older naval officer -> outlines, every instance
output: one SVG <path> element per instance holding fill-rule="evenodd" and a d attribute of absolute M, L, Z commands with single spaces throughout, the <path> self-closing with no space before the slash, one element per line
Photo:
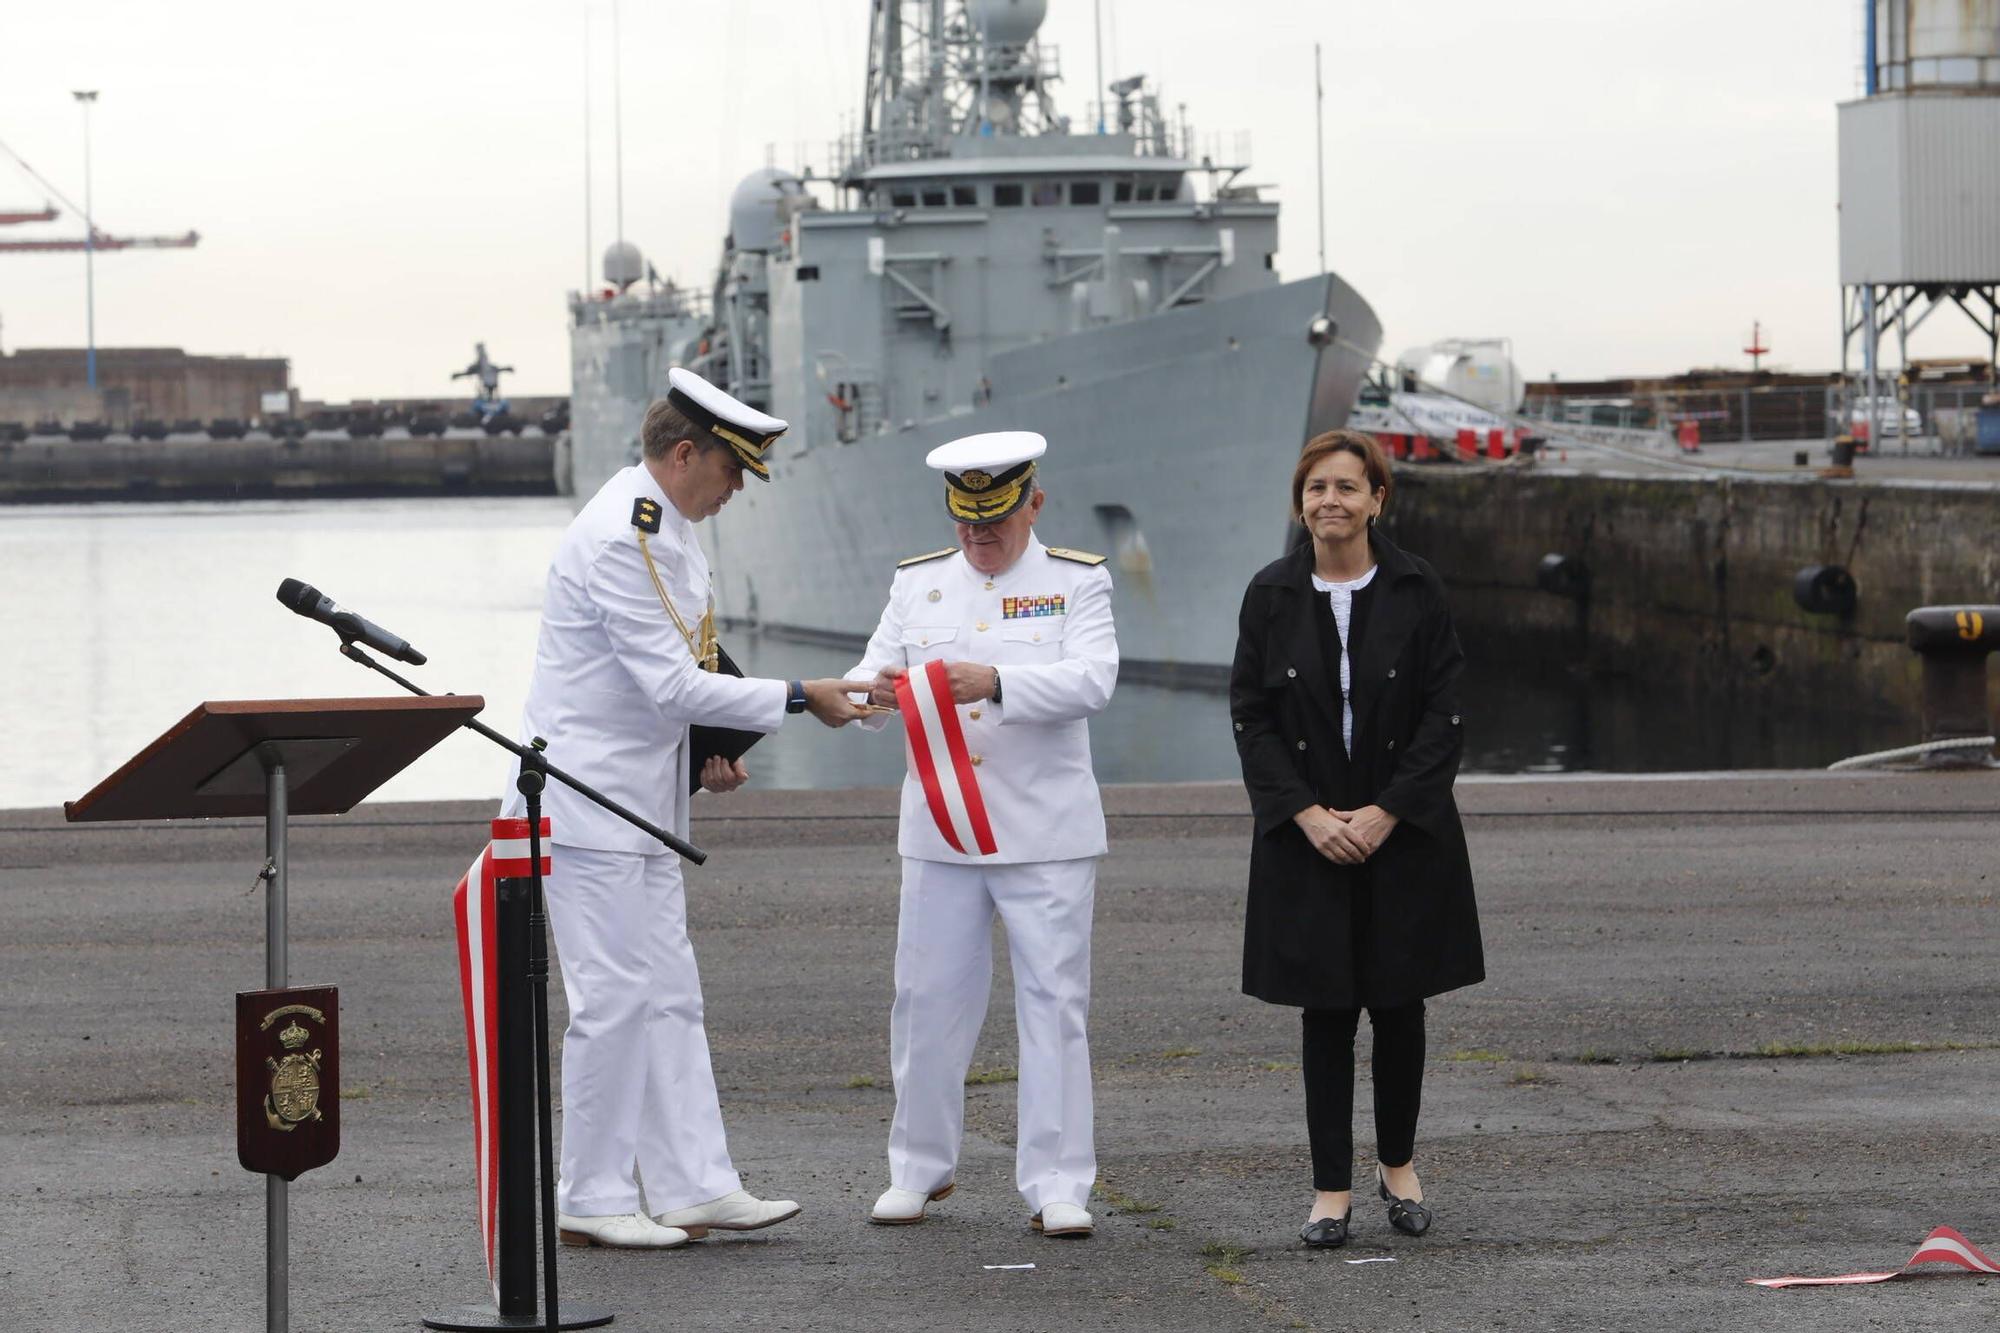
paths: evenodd
<path fill-rule="evenodd" d="M 891 1186 L 874 1204 L 870 1220 L 883 1225 L 921 1223 L 928 1204 L 952 1192 L 962 1134 L 965 1080 L 992 984 L 991 925 L 997 911 L 1007 933 L 1015 981 L 1019 1071 L 1016 1183 L 1044 1236 L 1088 1236 L 1093 1220 L 1084 1207 L 1095 1179 L 1092 1078 L 1086 1030 L 1095 875 L 1106 846 L 1105 822 L 1091 763 L 1087 720 L 1111 699 L 1119 663 L 1104 557 L 1041 544 L 1032 530 L 1045 498 L 1035 472 L 1047 442 L 1029 432 L 969 436 L 933 450 L 925 461 L 945 475 L 945 499 L 960 545 L 901 561 L 882 617 L 852 678 L 875 675 L 871 703 L 893 706 L 895 678 L 934 659 L 943 660 L 997 852 L 967 855 L 946 843 L 915 775 L 903 783 L 898 840 L 903 866 L 890 1033 L 896 1104 L 888 1146 Z"/>
<path fill-rule="evenodd" d="M 550 757 L 611 797 L 685 836 L 688 826 L 690 723 L 771 732 L 791 713 L 806 712 L 835 727 L 862 714 L 837 682 L 746 679 L 718 672 L 708 566 L 693 529 L 743 487 L 745 471 L 768 481 L 767 449 L 787 427 L 682 369 L 672 370 L 668 396 L 650 405 L 641 431 L 643 460 L 613 476 L 569 525 L 551 565 L 522 735 L 547 739 Z M 558 1226 L 565 1244 L 672 1249 L 713 1229 L 749 1230 L 785 1221 L 800 1211 L 792 1201 L 763 1201 L 744 1192 L 728 1152 L 710 1063 L 696 961 L 688 938 L 680 858 L 560 783 L 543 796 L 554 845 L 546 895 L 571 1016 L 564 1036 Z M 732 791 L 749 777 L 743 763 L 711 756 L 699 776 L 711 791 Z M 515 793 L 503 812 L 523 815 L 523 799 Z"/>

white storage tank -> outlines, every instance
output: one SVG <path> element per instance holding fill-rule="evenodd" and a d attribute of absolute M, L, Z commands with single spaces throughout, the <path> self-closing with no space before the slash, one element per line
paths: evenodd
<path fill-rule="evenodd" d="M 1512 357 L 1510 338 L 1461 338 L 1442 340 L 1404 351 L 1396 362 L 1403 389 L 1418 391 L 1442 391 L 1502 416 L 1519 411 L 1525 399 L 1525 384 Z"/>
<path fill-rule="evenodd" d="M 1871 92 L 1896 92 L 1923 88 L 1962 89 L 2000 87 L 2000 0 L 1872 0 L 1873 72 L 1875 76 Z"/>

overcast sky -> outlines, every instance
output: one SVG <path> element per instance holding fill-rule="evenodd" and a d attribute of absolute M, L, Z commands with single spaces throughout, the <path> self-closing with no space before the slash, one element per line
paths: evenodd
<path fill-rule="evenodd" d="M 828 169 L 827 142 L 859 111 L 869 0 L 623 0 L 623 49 L 613 49 L 610 0 L 357 0 L 311 5 L 242 0 L 22 0 L 0 17 L 0 139 L 81 202 L 83 129 L 71 89 L 96 87 L 94 196 L 101 229 L 120 234 L 202 233 L 199 249 L 101 254 L 97 266 L 99 345 L 178 345 L 197 352 L 286 355 L 309 398 L 446 395 L 477 339 L 519 370 L 513 393 L 568 390 L 565 294 L 584 280 L 585 19 L 589 19 L 596 247 L 614 238 L 612 62 L 623 59 L 625 230 L 665 276 L 706 287 L 719 249 L 729 188 L 767 159 Z M 1208 134 L 1248 133 L 1253 171 L 1285 205 L 1278 263 L 1287 278 L 1316 270 L 1312 44 L 1325 44 L 1328 258 L 1381 314 L 1388 350 L 1453 335 L 1508 335 L 1528 376 L 1573 378 L 1738 363 L 1754 318 L 1781 365 L 1818 369 L 1838 364 L 1835 104 L 1857 94 L 1860 4 L 1842 0 L 1228 0 L 1104 0 L 1106 79 L 1143 71 Z M 0 347 L 82 345 L 85 323 L 83 256 L 0 254 Z M 1066 80 L 1057 97 L 1081 124 L 1093 77 L 1091 0 L 1052 0 L 1044 37 L 1059 45 Z M 1917 351 L 1972 350 L 1981 341 L 1962 320 L 1940 312 Z M 0 160 L 0 206 L 40 204 L 43 190 Z M 16 238 L 82 228 L 71 219 L 5 231 Z"/>

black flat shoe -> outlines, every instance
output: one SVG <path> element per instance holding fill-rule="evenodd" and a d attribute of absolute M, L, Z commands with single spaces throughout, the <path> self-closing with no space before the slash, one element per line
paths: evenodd
<path fill-rule="evenodd" d="M 1431 1227 L 1433 1220 L 1432 1212 L 1420 1201 L 1402 1199 L 1392 1194 L 1388 1189 L 1379 1163 L 1377 1167 L 1379 1197 L 1388 1204 L 1388 1217 L 1393 1227 L 1411 1236 L 1421 1236 Z"/>
<path fill-rule="evenodd" d="M 1351 1209 L 1338 1218 L 1331 1217 L 1316 1219 L 1307 1223 L 1299 1233 L 1304 1244 L 1311 1248 L 1338 1248 L 1344 1246 L 1349 1238 L 1348 1233 Z"/>

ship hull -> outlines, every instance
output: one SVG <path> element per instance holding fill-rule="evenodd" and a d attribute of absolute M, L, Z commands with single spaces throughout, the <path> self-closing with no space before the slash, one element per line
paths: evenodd
<path fill-rule="evenodd" d="M 1040 475 L 1048 497 L 1035 529 L 1044 542 L 1108 554 L 1121 650 L 1129 675 L 1210 682 L 1225 675 L 1233 652 L 1238 604 L 1250 573 L 1282 552 L 1288 540 L 1289 476 L 1304 439 L 1344 423 L 1380 341 L 1379 322 L 1365 301 L 1340 278 L 1330 275 L 1042 341 L 991 359 L 989 403 L 847 443 L 784 441 L 769 485 L 754 480 L 700 531 L 715 573 L 718 616 L 771 634 L 860 647 L 876 623 L 899 558 L 955 542 L 937 474 L 922 462 L 929 449 L 962 435 L 1009 429 L 1037 430 L 1051 441 Z M 578 454 L 578 488 L 586 496 L 603 477 Z M 1330 324 L 1316 340 L 1308 334 L 1322 315 Z"/>

